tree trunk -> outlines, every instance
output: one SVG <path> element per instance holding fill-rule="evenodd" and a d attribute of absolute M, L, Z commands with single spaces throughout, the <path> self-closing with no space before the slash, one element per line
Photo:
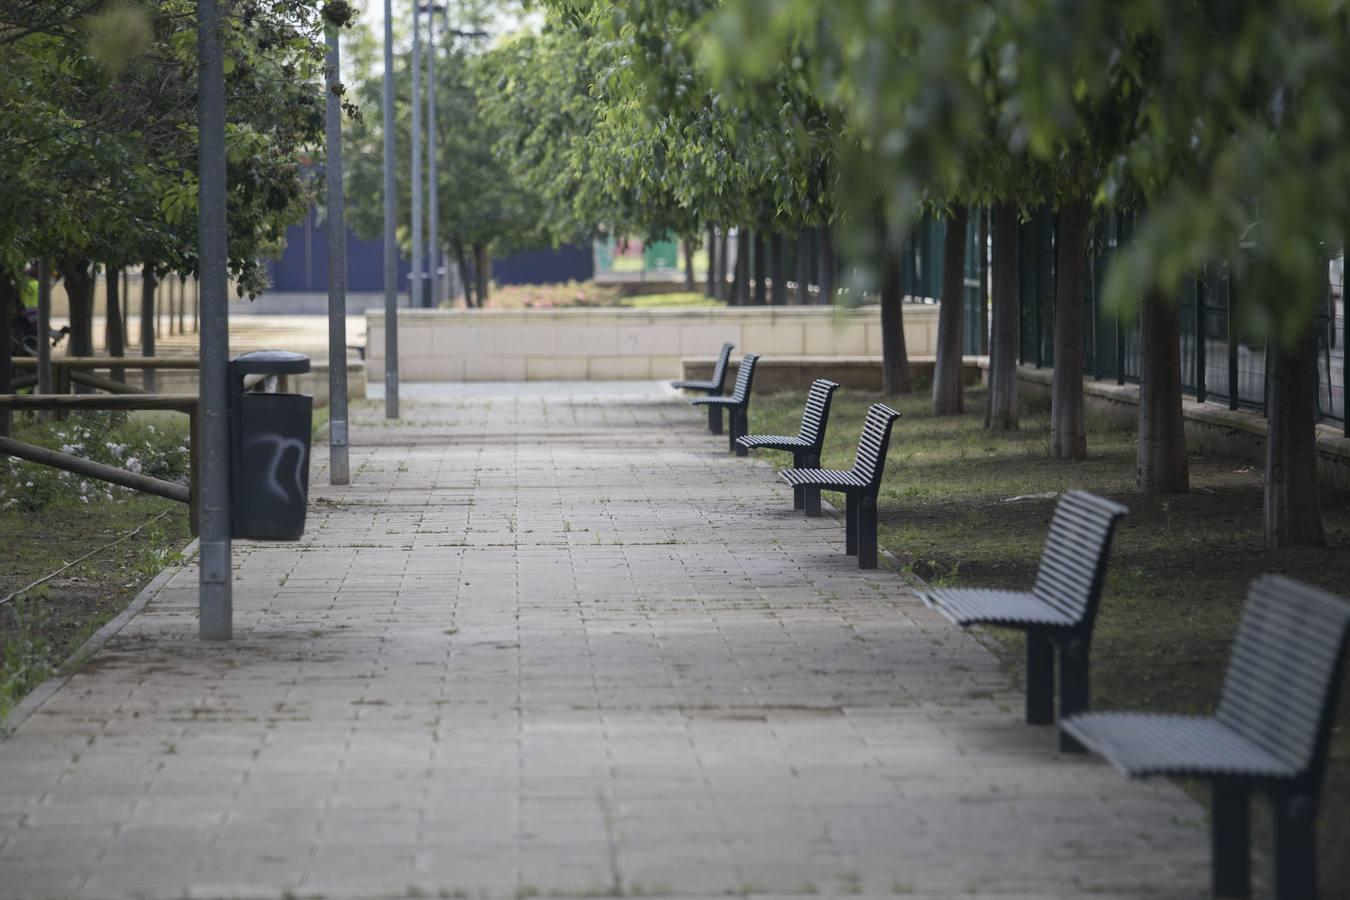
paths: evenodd
<path fill-rule="evenodd" d="M 153 357 L 155 353 L 156 323 L 156 292 L 157 280 L 151 264 L 144 263 L 142 273 L 142 286 L 140 310 L 140 333 L 141 353 L 142 357 Z M 146 390 L 153 393 L 157 390 L 157 373 L 152 369 L 144 369 L 143 374 L 143 385 Z"/>
<path fill-rule="evenodd" d="M 912 393 L 913 388 L 903 325 L 903 293 L 901 280 L 902 256 L 898 249 L 890 246 L 888 229 L 883 215 L 878 213 L 875 223 L 875 233 L 880 274 L 880 306 L 881 320 L 883 393 L 888 396 Z"/>
<path fill-rule="evenodd" d="M 969 210 L 963 205 L 953 206 L 952 215 L 947 224 L 942 267 L 942 295 L 940 303 L 938 333 L 932 395 L 934 415 L 957 415 L 963 413 L 963 365 L 962 344 L 965 238 Z"/>
<path fill-rule="evenodd" d="M 715 298 L 724 302 L 729 300 L 728 293 L 728 274 L 729 236 L 724 230 L 718 234 L 717 243 L 717 257 Z"/>
<path fill-rule="evenodd" d="M 705 284 L 705 295 L 710 299 L 717 299 L 717 279 L 716 275 L 717 249 L 717 242 L 715 229 L 710 226 L 707 230 L 707 238 L 706 243 L 708 260 Z"/>
<path fill-rule="evenodd" d="M 1018 211 L 1015 203 L 1005 202 L 997 205 L 993 210 L 992 322 L 989 371 L 990 385 L 985 425 L 991 431 L 1010 431 L 1019 429 L 1019 413 L 1017 383 L 1017 362 L 1020 336 L 1018 326 Z"/>
<path fill-rule="evenodd" d="M 1056 244 L 1056 273 L 1053 351 L 1051 428 L 1051 452 L 1056 458 L 1083 459 L 1087 454 L 1083 391 L 1084 345 L 1083 322 L 1086 298 L 1089 206 L 1087 200 L 1074 200 L 1063 205 L 1059 211 Z"/>
<path fill-rule="evenodd" d="M 1271 372 L 1267 413 L 1267 445 L 1264 498 L 1264 522 L 1267 547 L 1322 545 L 1326 543 L 1321 521 L 1317 478 L 1316 409 L 1319 386 L 1317 368 L 1317 326 L 1311 323 L 1291 346 L 1286 347 L 1273 338 L 1270 348 Z"/>
<path fill-rule="evenodd" d="M 105 345 L 110 357 L 123 357 L 125 353 L 125 332 L 121 304 L 121 269 L 108 266 L 105 273 L 106 295 L 105 324 Z M 125 368 L 111 368 L 110 375 L 112 380 L 125 383 Z"/>
<path fill-rule="evenodd" d="M 763 230 L 754 232 L 753 251 L 754 304 L 760 306 L 767 305 L 767 288 L 766 241 Z"/>
<path fill-rule="evenodd" d="M 801 228 L 798 233 L 798 239 L 796 258 L 796 283 L 795 304 L 801 306 L 811 304 L 809 289 L 811 245 L 809 228 Z"/>
<path fill-rule="evenodd" d="M 819 303 L 824 304 L 833 304 L 835 300 L 837 260 L 833 229 L 830 225 L 826 224 L 820 229 L 819 266 Z"/>
<path fill-rule="evenodd" d="M 685 276 L 685 291 L 691 293 L 696 290 L 693 256 L 694 248 L 692 238 L 685 238 L 682 241 Z"/>
<path fill-rule="evenodd" d="M 475 263 L 475 277 L 478 308 L 485 308 L 490 298 L 490 269 L 491 261 L 487 245 L 480 243 L 474 243 L 473 248 Z"/>
<path fill-rule="evenodd" d="M 12 394 L 13 323 L 20 295 L 18 281 L 8 270 L 0 270 L 0 393 Z M 10 437 L 12 416 L 9 410 L 0 410 L 0 436 Z"/>
<path fill-rule="evenodd" d="M 475 302 L 473 292 L 472 272 L 469 262 L 465 245 L 458 242 L 454 244 L 454 251 L 460 274 L 464 301 L 466 310 L 475 308 Z"/>
<path fill-rule="evenodd" d="M 69 303 L 70 333 L 68 341 L 68 355 L 77 357 L 93 355 L 93 298 L 95 278 L 88 262 L 79 260 L 65 260 L 58 264 L 65 283 Z"/>
<path fill-rule="evenodd" d="M 748 306 L 751 298 L 750 277 L 751 235 L 748 229 L 740 227 L 737 233 L 737 252 L 735 286 L 735 303 L 739 306 Z"/>
<path fill-rule="evenodd" d="M 1140 332 L 1140 400 L 1138 412 L 1137 453 L 1137 489 L 1142 492 L 1159 493 L 1183 493 L 1189 490 L 1188 466 L 1182 406 L 1180 309 L 1177 304 L 1153 291 L 1145 296 L 1141 309 Z"/>
<path fill-rule="evenodd" d="M 770 234 L 769 245 L 769 277 L 771 281 L 771 288 L 769 301 L 771 305 L 781 306 L 786 304 L 786 287 L 785 243 L 783 234 L 777 230 Z"/>

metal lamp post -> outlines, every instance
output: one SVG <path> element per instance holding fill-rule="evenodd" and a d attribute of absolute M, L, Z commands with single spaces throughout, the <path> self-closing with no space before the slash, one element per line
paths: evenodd
<path fill-rule="evenodd" d="M 446 6 L 438 4 L 430 4 L 420 8 L 427 13 L 428 24 L 427 81 L 427 117 L 428 167 L 427 202 L 429 238 L 428 246 L 430 289 L 429 306 L 438 307 L 442 298 L 441 285 L 441 247 L 439 241 L 439 211 L 438 200 L 439 186 L 437 170 L 437 113 L 435 63 L 436 55 L 436 13 L 446 14 Z"/>
<path fill-rule="evenodd" d="M 395 419 L 399 417 L 398 374 L 398 336 L 397 275 L 398 261 L 395 234 L 396 208 L 394 160 L 395 149 L 393 104 L 394 100 L 393 44 L 392 25 L 392 0 L 384 0 L 383 167 L 384 199 L 384 282 L 385 306 L 385 418 Z"/>
<path fill-rule="evenodd" d="M 413 0 L 412 88 L 411 129 L 411 216 L 412 261 L 410 276 L 411 307 L 420 307 L 424 305 L 424 265 L 425 257 L 423 239 L 423 189 L 422 166 L 424 149 L 422 124 L 421 55 L 421 11 L 417 0 Z"/>
<path fill-rule="evenodd" d="M 337 91 L 340 85 L 340 51 L 338 26 L 326 23 L 327 64 L 326 93 L 326 174 L 327 226 L 329 245 L 328 278 L 329 324 L 329 396 L 330 484 L 345 485 L 350 483 L 348 432 L 348 394 L 346 356 L 346 281 L 347 271 L 342 146 L 341 99 Z"/>

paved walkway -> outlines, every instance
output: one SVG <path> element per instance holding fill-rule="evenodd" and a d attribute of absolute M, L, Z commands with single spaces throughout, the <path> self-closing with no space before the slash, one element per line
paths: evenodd
<path fill-rule="evenodd" d="M 386 425 L 371 402 L 356 433 L 354 487 L 332 490 L 318 471 L 310 531 L 299 545 L 241 545 L 237 556 L 236 641 L 212 646 L 195 640 L 195 570 L 177 573 L 122 632 L 0 747 L 0 895 L 31 897 L 766 895 L 896 895 L 930 897 L 1201 897 L 1207 890 L 1207 850 L 1199 809 L 1169 786 L 1128 782 L 1096 760 L 1057 756 L 1053 731 L 1022 726 L 1019 699 L 988 651 L 923 608 L 892 571 L 862 575 L 843 555 L 840 523 L 790 514 L 790 495 L 764 465 L 728 456 L 703 419 L 653 385 L 411 391 L 400 425 Z"/>

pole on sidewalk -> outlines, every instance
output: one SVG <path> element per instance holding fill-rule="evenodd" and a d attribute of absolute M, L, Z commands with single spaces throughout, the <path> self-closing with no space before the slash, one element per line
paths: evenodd
<path fill-rule="evenodd" d="M 227 302 L 225 108 L 223 56 L 217 0 L 198 0 L 198 51 L 200 72 L 198 96 L 199 230 L 199 262 L 198 289 L 200 293 L 199 380 L 200 487 L 199 634 L 202 640 L 229 640 L 232 635 L 232 581 L 229 470 L 228 373 L 229 340 Z"/>
<path fill-rule="evenodd" d="M 326 157 L 327 227 L 329 246 L 328 279 L 329 325 L 329 398 L 330 484 L 345 485 L 350 483 L 348 439 L 348 393 L 346 359 L 346 242 L 342 148 L 341 98 L 337 92 L 341 86 L 339 30 L 335 24 L 326 23 L 327 62 L 326 95 Z"/>
<path fill-rule="evenodd" d="M 385 304 L 385 418 L 395 419 L 399 417 L 398 376 L 398 328 L 397 277 L 398 261 L 395 237 L 396 208 L 394 158 L 395 151 L 393 106 L 394 96 L 392 0 L 384 0 L 383 162 L 384 208 L 384 282 Z"/>
<path fill-rule="evenodd" d="M 412 260 L 410 278 L 410 306 L 417 308 L 425 305 L 424 272 L 425 249 L 423 242 L 423 186 L 422 169 L 423 159 L 422 100 L 421 77 L 422 72 L 421 49 L 421 13 L 419 0 L 413 0 L 412 87 L 411 132 L 411 216 Z"/>
<path fill-rule="evenodd" d="M 428 22 L 427 82 L 427 122 L 428 168 L 427 197 L 429 224 L 428 256 L 429 262 L 430 295 L 428 305 L 434 308 L 439 306 L 441 300 L 440 249 L 438 229 L 438 219 L 437 126 L 435 62 L 436 52 L 436 12 L 444 12 L 444 7 L 433 4 L 426 6 Z"/>

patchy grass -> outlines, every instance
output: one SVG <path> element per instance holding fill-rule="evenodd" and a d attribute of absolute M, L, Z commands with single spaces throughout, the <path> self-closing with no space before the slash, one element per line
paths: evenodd
<path fill-rule="evenodd" d="M 27 692 L 55 672 L 92 633 L 124 609 L 144 584 L 173 560 L 189 538 L 187 506 L 8 458 L 0 460 L 0 534 L 5 538 L 0 557 L 0 598 L 62 568 L 67 563 L 144 525 L 141 533 L 97 554 L 54 579 L 0 606 L 0 718 Z M 162 415 L 117 416 L 97 413 L 76 415 L 64 422 L 40 423 L 23 416 L 15 420 L 15 437 L 170 480 L 187 481 L 186 417 Z"/>
<path fill-rule="evenodd" d="M 1131 509 L 1116 538 L 1092 650 L 1093 707 L 1208 714 L 1215 705 L 1249 582 L 1263 572 L 1281 572 L 1343 595 L 1350 593 L 1350 493 L 1325 488 L 1321 496 L 1328 547 L 1269 550 L 1263 544 L 1261 467 L 1244 460 L 1194 453 L 1189 457 L 1192 493 L 1168 497 L 1134 492 L 1135 432 L 1100 419 L 1089 419 L 1089 460 L 1068 463 L 1049 457 L 1049 416 L 1045 406 L 1025 408 L 1020 432 L 996 435 L 983 430 L 984 391 L 969 391 L 965 416 L 937 418 L 925 395 L 894 403 L 904 416 L 896 426 L 879 503 L 879 542 L 916 574 L 932 583 L 1029 588 L 1057 498 L 1044 495 L 1078 487 L 1116 499 Z M 1329 777 L 1324 787 L 1320 836 L 1323 892 L 1328 896 L 1350 896 L 1350 858 L 1333 849 L 1350 845 L 1350 807 L 1340 801 L 1350 794 L 1350 687 L 1346 685 L 1333 739 Z M 824 466 L 848 467 L 867 406 L 880 397 L 841 390 L 834 401 Z M 804 391 L 756 399 L 751 414 L 753 432 L 796 432 Z M 989 630 L 1012 678 L 1021 680 L 1021 633 Z M 1257 840 L 1265 833 L 1266 802 L 1254 800 Z M 1209 800 L 1202 784 L 1186 784 L 1197 799 Z M 788 461 L 780 454 L 766 454 L 780 465 Z"/>

